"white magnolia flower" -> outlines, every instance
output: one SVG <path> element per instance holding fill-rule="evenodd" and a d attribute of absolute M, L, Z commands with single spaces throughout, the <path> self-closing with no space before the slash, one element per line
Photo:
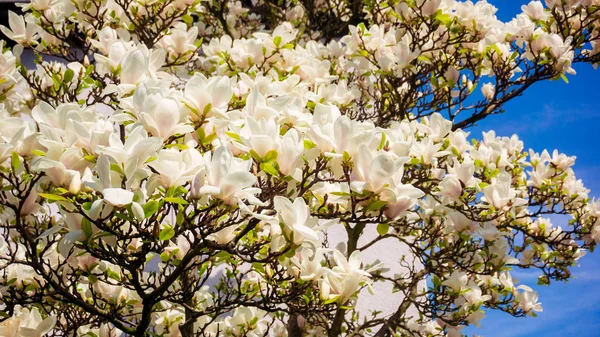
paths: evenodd
<path fill-rule="evenodd" d="M 156 156 L 158 150 L 162 145 L 162 140 L 157 137 L 148 137 L 147 133 L 142 126 L 138 126 L 129 133 L 123 144 L 117 134 L 112 134 L 109 139 L 109 146 L 103 148 L 101 152 L 113 159 L 119 166 L 123 168 L 123 172 L 128 179 L 127 186 L 137 186 L 141 180 L 147 176 L 148 172 L 145 168 L 145 163 L 151 158 Z"/>
<path fill-rule="evenodd" d="M 221 146 L 216 149 L 212 155 L 209 153 L 205 156 L 206 164 L 206 168 L 199 171 L 196 175 L 191 183 L 191 192 L 192 196 L 197 197 L 204 195 L 210 195 L 225 202 L 227 204 L 232 205 L 243 199 L 247 200 L 251 203 L 257 204 L 261 203 L 254 195 L 260 192 L 260 189 L 252 188 L 257 180 L 256 176 L 249 172 L 251 162 L 233 157 L 231 153 L 226 147 Z"/>
<path fill-rule="evenodd" d="M 39 37 L 37 33 L 37 27 L 33 22 L 28 22 L 21 16 L 17 14 L 12 11 L 8 11 L 8 16 L 10 29 L 0 24 L 0 31 L 9 38 L 19 44 L 32 46 L 37 44 L 37 40 Z"/>
<path fill-rule="evenodd" d="M 283 223 L 283 230 L 289 241 L 290 239 L 294 245 L 302 245 L 305 241 L 314 242 L 319 242 L 319 235 L 317 230 L 318 226 L 318 219 L 311 217 L 308 207 L 302 198 L 296 198 L 293 203 L 287 198 L 278 196 L 274 198 L 274 207 L 281 223 Z"/>
<path fill-rule="evenodd" d="M 468 276 L 464 273 L 457 270 L 455 270 L 442 284 L 449 287 L 453 292 L 457 293 L 463 290 L 464 288 L 467 284 L 468 280 Z"/>
<path fill-rule="evenodd" d="M 182 106 L 178 99 L 164 95 L 160 86 L 153 86 L 150 82 L 139 85 L 134 94 L 133 99 L 135 110 L 146 130 L 151 134 L 164 140 L 176 134 L 183 134 L 195 131 L 191 125 L 186 124 L 185 116 L 182 112 Z"/>
<path fill-rule="evenodd" d="M 291 261 L 297 271 L 297 277 L 304 281 L 318 280 L 321 276 L 327 272 L 327 268 L 323 266 L 325 259 L 324 250 L 318 248 L 316 249 L 304 248 L 291 259 Z"/>
<path fill-rule="evenodd" d="M 494 179 L 493 184 L 486 186 L 483 190 L 484 197 L 481 199 L 487 202 L 496 209 L 499 210 L 506 206 L 506 205 L 516 197 L 516 191 L 512 188 L 511 183 L 511 178 L 509 174 L 504 172 Z"/>
<path fill-rule="evenodd" d="M 233 94 L 233 87 L 230 79 L 224 76 L 220 77 L 219 76 L 208 79 L 202 74 L 196 73 L 186 84 L 184 92 L 185 102 L 187 106 L 193 109 L 191 116 L 194 120 L 205 114 L 208 117 L 213 115 L 212 112 L 218 113 L 222 117 Z"/>
<path fill-rule="evenodd" d="M 339 302 L 343 304 L 355 294 L 365 282 L 370 282 L 370 274 L 361 268 L 360 251 L 354 251 L 347 260 L 343 254 L 337 250 L 333 250 L 333 257 L 336 265 L 320 282 L 321 297 L 325 299 L 336 298 Z"/>
<path fill-rule="evenodd" d="M 158 178 L 161 185 L 166 188 L 173 186 L 181 186 L 193 179 L 199 171 L 204 169 L 205 163 L 201 154 L 196 149 L 188 149 L 183 151 L 179 151 L 175 149 L 166 149 L 159 152 L 157 159 L 148 164 L 159 174 Z"/>
<path fill-rule="evenodd" d="M 538 301 L 538 293 L 534 291 L 530 288 L 521 284 L 518 288 L 519 289 L 524 291 L 517 293 L 517 300 L 519 301 L 519 305 L 525 312 L 530 313 L 534 312 L 539 312 L 543 311 L 542 305 Z"/>
<path fill-rule="evenodd" d="M 49 333 L 54 327 L 56 323 L 56 317 L 50 316 L 44 319 L 37 308 L 32 308 L 32 309 L 17 307 L 13 316 L 9 318 L 0 325 L 0 335 L 7 337 L 42 337 Z"/>
<path fill-rule="evenodd" d="M 355 159 L 356 168 L 353 172 L 351 188 L 360 193 L 364 190 L 376 193 L 380 193 L 395 175 L 402 176 L 403 172 L 403 165 L 410 159 L 407 157 L 399 158 L 387 152 L 383 151 L 376 152 L 369 149 L 363 143 L 360 147 L 357 155 Z"/>

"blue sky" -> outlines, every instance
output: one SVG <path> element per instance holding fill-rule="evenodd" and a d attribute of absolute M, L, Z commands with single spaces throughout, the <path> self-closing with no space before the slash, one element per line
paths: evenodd
<path fill-rule="evenodd" d="M 577 75 L 569 77 L 569 84 L 559 81 L 540 83 L 528 89 L 523 96 L 517 98 L 506 104 L 504 114 L 490 117 L 469 130 L 472 137 L 481 138 L 481 131 L 495 130 L 498 135 L 505 136 L 516 134 L 524 141 L 526 148 L 531 148 L 537 151 L 557 149 L 565 154 L 577 157 L 575 168 L 576 174 L 591 191 L 590 196 L 600 198 L 600 179 L 596 178 L 600 170 L 600 144 L 599 140 L 600 126 L 600 69 L 596 71 L 589 65 L 576 66 Z M 587 337 L 600 337 L 600 249 L 594 254 L 585 255 L 580 261 L 580 266 L 573 270 L 574 279 L 566 283 L 556 283 L 545 287 L 533 286 L 539 292 L 544 311 L 535 318 L 515 318 L 500 312 L 488 312 L 486 317 L 481 323 L 482 328 L 470 327 L 464 331 L 469 335 L 475 334 L 490 337 L 562 337 L 566 336 Z M 502 20 L 507 21 L 520 11 L 520 6 L 529 2 L 521 0 L 487 0 L 499 9 L 497 16 Z M 537 274 L 519 272 L 517 276 L 522 282 L 535 285 Z"/>

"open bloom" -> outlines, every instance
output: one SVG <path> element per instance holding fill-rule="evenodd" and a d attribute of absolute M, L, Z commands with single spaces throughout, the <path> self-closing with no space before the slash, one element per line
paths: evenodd
<path fill-rule="evenodd" d="M 192 180 L 199 171 L 204 168 L 205 163 L 201 154 L 196 149 L 189 149 L 182 151 L 178 151 L 175 149 L 169 149 L 165 150 L 161 150 L 156 160 L 150 163 L 149 166 L 150 166 L 159 173 L 158 179 L 161 185 L 167 188 L 173 186 L 180 186 Z"/>
<path fill-rule="evenodd" d="M 461 291 L 467 284 L 468 280 L 468 276 L 464 273 L 457 270 L 455 270 L 450 276 L 447 280 L 446 280 L 441 284 L 448 286 L 453 291 L 457 293 Z"/>
<path fill-rule="evenodd" d="M 245 199 L 253 203 L 261 203 L 254 195 L 260 191 L 260 189 L 250 187 L 257 181 L 256 176 L 249 172 L 251 162 L 234 157 L 226 147 L 222 146 L 217 148 L 213 154 L 207 153 L 205 157 L 206 163 L 206 167 L 198 172 L 191 183 L 191 193 L 193 197 L 199 197 L 203 195 L 210 195 L 218 199 L 222 200 L 227 204 L 235 204 L 241 199 Z"/>
<path fill-rule="evenodd" d="M 0 325 L 0 335 L 7 337 L 42 337 L 49 333 L 54 327 L 56 323 L 56 317 L 50 316 L 44 319 L 37 308 L 28 309 L 28 308 L 17 307 L 15 311 L 15 315 L 9 318 Z"/>
<path fill-rule="evenodd" d="M 376 152 L 368 149 L 364 144 L 360 146 L 356 160 L 356 170 L 353 171 L 353 180 L 351 184 L 351 188 L 359 193 L 364 190 L 369 191 L 374 193 L 378 193 L 382 191 L 385 185 L 389 183 L 393 176 L 397 174 L 401 176 L 403 171 L 403 165 L 410 159 L 407 157 L 399 158 L 387 152 Z"/>
<path fill-rule="evenodd" d="M 278 196 L 274 198 L 275 209 L 281 222 L 283 225 L 283 230 L 288 239 L 292 241 L 295 245 L 301 245 L 306 241 L 319 242 L 319 236 L 316 228 L 318 227 L 318 219 L 310 217 L 308 206 L 302 198 L 296 198 L 293 203 L 287 198 Z"/>
<path fill-rule="evenodd" d="M 165 95 L 160 91 L 161 87 L 155 87 L 142 83 L 136 90 L 133 97 L 134 107 L 138 115 L 146 130 L 154 136 L 159 137 L 165 140 L 169 137 L 178 134 L 183 134 L 193 132 L 193 126 L 186 124 L 184 116 L 182 113 L 182 106 L 177 99 Z"/>
<path fill-rule="evenodd" d="M 337 298 L 338 302 L 342 304 L 352 297 L 364 283 L 370 281 L 370 274 L 361 268 L 360 251 L 354 251 L 347 259 L 339 250 L 333 250 L 333 258 L 336 265 L 322 280 L 320 284 L 321 297 L 327 299 L 332 297 Z"/>
<path fill-rule="evenodd" d="M 208 79 L 202 74 L 196 73 L 186 84 L 184 92 L 185 104 L 194 110 L 191 116 L 193 120 L 197 119 L 201 115 L 212 116 L 214 112 L 221 114 L 224 113 L 233 94 L 233 88 L 230 79 L 224 76 L 220 77 L 218 76 Z"/>
<path fill-rule="evenodd" d="M 0 29 L 7 37 L 16 42 L 23 45 L 35 45 L 39 37 L 37 33 L 37 26 L 31 22 L 27 22 L 23 17 L 11 11 L 8 12 L 10 29 L 4 26 L 0 25 Z"/>

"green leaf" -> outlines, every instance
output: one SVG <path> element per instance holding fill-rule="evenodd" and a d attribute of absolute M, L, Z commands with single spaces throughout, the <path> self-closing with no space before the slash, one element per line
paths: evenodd
<path fill-rule="evenodd" d="M 92 274 L 90 274 L 89 276 L 88 274 L 88 279 L 91 284 L 95 284 L 98 280 L 97 276 L 96 276 Z"/>
<path fill-rule="evenodd" d="M 423 62 L 428 63 L 432 62 L 431 61 L 428 57 L 424 55 L 421 55 L 417 57 L 417 60 Z"/>
<path fill-rule="evenodd" d="M 259 263 L 252 263 L 252 268 L 256 271 L 262 274 L 263 274 L 265 270 L 263 264 Z"/>
<path fill-rule="evenodd" d="M 329 194 L 337 196 L 342 196 L 347 197 L 351 195 L 351 194 L 347 192 L 336 191 L 334 192 L 330 192 Z"/>
<path fill-rule="evenodd" d="M 86 238 L 90 238 L 92 235 L 92 227 L 90 221 L 85 218 L 82 219 L 81 227 L 86 237 Z"/>
<path fill-rule="evenodd" d="M 145 218 L 149 218 L 157 212 L 159 208 L 159 202 L 155 200 L 151 200 L 142 206 L 144 212 L 144 216 Z"/>
<path fill-rule="evenodd" d="M 358 30 L 362 33 L 360 34 L 364 34 L 367 29 L 364 23 L 362 22 L 360 22 L 357 26 Z"/>
<path fill-rule="evenodd" d="M 46 154 L 46 153 L 40 150 L 35 149 L 31 151 L 32 154 L 36 156 L 45 156 Z"/>
<path fill-rule="evenodd" d="M 276 150 L 272 150 L 268 152 L 267 152 L 264 157 L 264 162 L 271 162 L 276 160 L 278 156 L 278 152 Z"/>
<path fill-rule="evenodd" d="M 39 193 L 40 196 L 46 199 L 54 201 L 64 201 L 68 200 L 68 199 L 59 195 L 53 194 L 43 193 Z"/>
<path fill-rule="evenodd" d="M 68 193 L 68 190 L 64 189 L 65 188 L 58 187 L 55 194 L 63 195 Z"/>
<path fill-rule="evenodd" d="M 385 146 L 387 142 L 387 137 L 385 132 L 382 133 L 382 138 L 380 143 L 378 147 L 378 150 L 382 150 Z"/>
<path fill-rule="evenodd" d="M 176 224 L 180 226 L 183 225 L 185 218 L 185 212 L 183 208 L 184 207 L 180 205 L 179 207 L 179 211 L 177 212 L 176 219 Z"/>
<path fill-rule="evenodd" d="M 380 235 L 384 235 L 388 233 L 390 225 L 386 223 L 381 223 L 377 225 L 377 231 Z"/>
<path fill-rule="evenodd" d="M 231 132 L 225 132 L 226 135 L 239 142 L 241 142 L 241 138 L 238 134 Z"/>
<path fill-rule="evenodd" d="M 114 163 L 111 163 L 110 166 L 110 170 L 114 171 L 120 174 L 123 174 L 123 172 L 121 168 L 118 164 Z"/>
<path fill-rule="evenodd" d="M 183 144 L 173 143 L 174 144 L 169 144 L 164 147 L 167 148 L 165 149 L 176 148 L 181 151 L 186 150 L 189 148 L 187 145 Z"/>
<path fill-rule="evenodd" d="M 438 20 L 441 24 L 445 25 L 451 21 L 452 19 L 452 18 L 449 14 L 445 14 L 440 11 L 436 16 L 436 20 Z"/>
<path fill-rule="evenodd" d="M 441 286 L 442 282 L 440 278 L 436 275 L 433 275 L 432 277 L 432 281 L 434 288 L 439 288 Z"/>
<path fill-rule="evenodd" d="M 281 45 L 282 40 L 281 36 L 277 36 L 273 39 L 273 43 L 274 43 L 276 47 L 279 47 L 280 43 Z"/>
<path fill-rule="evenodd" d="M 175 233 L 174 229 L 170 226 L 166 225 L 161 231 L 159 235 L 159 239 L 163 241 L 165 241 L 171 239 L 175 234 Z"/>
<path fill-rule="evenodd" d="M 335 296 L 335 297 L 329 299 L 323 302 L 322 304 L 325 305 L 329 304 L 334 303 L 338 300 L 339 296 Z"/>
<path fill-rule="evenodd" d="M 68 68 L 64 74 L 63 78 L 65 82 L 70 82 L 74 77 L 74 72 L 73 70 L 69 68 L 69 70 Z"/>
<path fill-rule="evenodd" d="M 120 275 L 116 272 L 112 271 L 111 269 L 107 269 L 106 272 L 107 277 L 108 277 L 117 281 L 121 281 L 121 279 Z"/>
<path fill-rule="evenodd" d="M 264 162 L 266 163 L 261 163 L 260 166 L 261 170 L 270 175 L 275 176 L 279 176 L 279 172 L 278 171 L 271 162 Z"/>
<path fill-rule="evenodd" d="M 208 103 L 204 108 L 203 111 L 203 115 L 207 115 L 212 109 L 212 103 Z"/>
<path fill-rule="evenodd" d="M 62 79 L 58 77 L 58 75 L 57 74 L 53 74 L 51 77 L 52 80 L 54 84 L 55 88 L 55 90 L 58 90 L 61 86 L 62 83 Z"/>
<path fill-rule="evenodd" d="M 167 202 L 168 202 L 181 205 L 187 205 L 190 203 L 185 200 L 181 198 L 177 197 L 167 197 L 163 199 Z"/>
<path fill-rule="evenodd" d="M 262 158 L 259 156 L 257 152 L 251 149 L 249 152 L 250 156 L 255 160 L 258 162 L 261 162 Z"/>
<path fill-rule="evenodd" d="M 160 254 L 160 258 L 162 262 L 166 263 L 167 262 L 170 260 L 170 254 L 168 252 L 164 252 Z"/>
<path fill-rule="evenodd" d="M 120 219 L 131 223 L 135 222 L 135 220 L 127 215 L 119 212 L 115 212 L 117 213 L 114 213 L 114 216 Z"/>
<path fill-rule="evenodd" d="M 193 22 L 193 17 L 188 14 L 187 14 L 183 16 L 182 15 L 182 19 L 185 23 L 189 24 L 192 24 Z"/>
<path fill-rule="evenodd" d="M 17 171 L 20 168 L 21 164 L 20 158 L 18 154 L 17 153 L 13 151 L 11 157 L 11 163 L 13 171 Z"/>
<path fill-rule="evenodd" d="M 372 202 L 367 206 L 366 210 L 369 211 L 376 211 L 381 209 L 388 203 L 386 202 L 381 200 L 377 200 Z"/>
<path fill-rule="evenodd" d="M 316 144 L 310 140 L 306 139 L 304 141 L 304 148 L 307 150 L 309 150 L 316 147 Z"/>

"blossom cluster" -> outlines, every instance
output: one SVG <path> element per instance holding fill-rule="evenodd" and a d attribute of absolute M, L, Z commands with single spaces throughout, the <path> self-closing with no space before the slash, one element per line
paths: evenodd
<path fill-rule="evenodd" d="M 365 5 L 366 23 L 348 26 L 347 34 L 327 42 L 327 33 L 307 29 L 316 19 L 299 3 L 287 2 L 283 22 L 269 23 L 242 3 L 222 1 L 35 0 L 24 6 L 24 17 L 10 13 L 10 26 L 0 29 L 18 45 L 0 55 L 0 296 L 0 308 L 7 318 L 0 326 L 0 336 L 42 336 L 48 333 L 82 336 L 248 336 L 435 335 L 460 336 L 464 327 L 482 320 L 484 307 L 498 309 L 519 317 L 541 311 L 537 293 L 511 276 L 512 269 L 538 269 L 540 284 L 570 279 L 570 267 L 600 240 L 600 201 L 590 201 L 587 190 L 572 169 L 576 159 L 563 154 L 527 151 L 517 136 L 501 137 L 490 131 L 473 141 L 463 128 L 493 113 L 536 81 L 573 74 L 572 62 L 597 62 L 600 8 L 594 1 L 531 3 L 513 20 L 504 24 L 494 16 L 495 8 L 484 1 L 391 1 L 377 10 Z M 396 313 L 356 313 L 357 300 L 383 282 L 404 295 Z M 380 261 L 364 261 L 361 256 L 389 238 L 406 246 L 406 252 L 397 252 L 402 271 L 394 274 Z M 37 68 L 27 70 L 20 60 L 26 48 L 34 51 Z M 563 227 L 551 224 L 550 214 L 562 214 L 570 219 Z M 330 235 L 341 232 L 347 235 L 338 246 Z M 46 55 L 62 58 L 63 62 L 44 59 Z M 364 235 L 373 228 L 378 234 L 371 238 Z"/>

